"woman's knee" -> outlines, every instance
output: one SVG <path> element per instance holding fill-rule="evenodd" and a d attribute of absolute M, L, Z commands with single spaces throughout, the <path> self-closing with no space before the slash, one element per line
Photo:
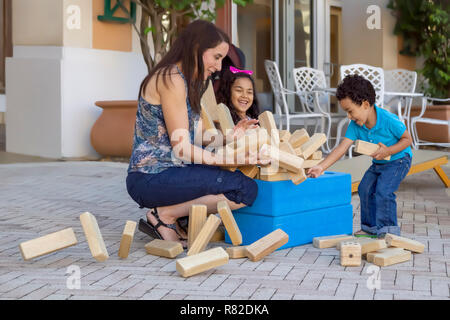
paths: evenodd
<path fill-rule="evenodd" d="M 252 179 L 246 176 L 239 172 L 235 172 L 230 182 L 234 187 L 228 189 L 229 191 L 223 193 L 229 200 L 234 202 L 238 204 L 243 203 L 248 206 L 252 205 L 256 199 L 258 191 L 258 187 L 256 182 Z"/>

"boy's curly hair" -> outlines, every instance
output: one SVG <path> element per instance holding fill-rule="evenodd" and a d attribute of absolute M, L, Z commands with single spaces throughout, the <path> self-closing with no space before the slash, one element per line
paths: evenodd
<path fill-rule="evenodd" d="M 348 98 L 352 100 L 355 104 L 361 105 L 364 101 L 368 101 L 371 106 L 373 106 L 375 102 L 376 96 L 375 90 L 372 85 L 370 81 L 359 75 L 347 75 L 343 80 L 338 86 L 336 96 L 339 101 Z"/>

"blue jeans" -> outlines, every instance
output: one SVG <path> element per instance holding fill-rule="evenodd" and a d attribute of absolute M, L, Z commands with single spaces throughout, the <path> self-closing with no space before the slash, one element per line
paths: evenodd
<path fill-rule="evenodd" d="M 373 163 L 364 175 L 358 188 L 358 193 L 360 198 L 361 218 L 361 230 L 373 234 L 381 235 L 387 233 L 400 235 L 400 228 L 397 223 L 397 208 L 395 191 L 397 191 L 401 182 L 406 176 L 410 169 L 411 165 L 411 157 L 407 153 L 404 157 L 384 164 L 379 164 Z"/>

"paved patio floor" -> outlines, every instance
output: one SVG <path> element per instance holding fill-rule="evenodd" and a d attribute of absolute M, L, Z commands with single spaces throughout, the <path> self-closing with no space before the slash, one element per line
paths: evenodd
<path fill-rule="evenodd" d="M 425 253 L 415 254 L 409 262 L 380 268 L 381 288 L 370 290 L 367 285 L 373 265 L 364 261 L 361 267 L 341 267 L 339 261 L 339 252 L 334 249 L 316 249 L 310 244 L 277 251 L 257 263 L 246 259 L 231 259 L 228 264 L 189 278 L 183 278 L 175 270 L 175 260 L 148 255 L 143 246 L 151 239 L 137 230 L 129 257 L 123 261 L 117 256 L 121 235 L 126 220 L 138 221 L 145 213 L 129 197 L 125 188 L 126 164 L 110 162 L 53 162 L 45 163 L 0 164 L 0 299 L 236 299 L 240 300 L 261 299 L 449 299 L 450 269 L 450 193 L 432 170 L 406 177 L 398 192 L 398 214 L 402 235 L 425 243 Z M 19 243 L 72 226 L 78 239 L 78 245 L 29 261 L 23 261 L 19 249 Z M 97 217 L 110 257 L 101 264 L 92 258 L 78 216 L 87 210 Z M 354 211 L 354 230 L 359 228 L 359 200 L 357 195 L 352 196 Z M 72 289 L 74 277 L 73 268 L 81 270 L 80 289 Z M 450 176 L 450 166 L 445 166 L 444 171 Z M 219 242 L 210 246 L 229 246 Z"/>

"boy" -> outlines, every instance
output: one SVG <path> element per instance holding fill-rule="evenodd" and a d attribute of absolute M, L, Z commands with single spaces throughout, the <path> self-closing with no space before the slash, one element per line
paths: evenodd
<path fill-rule="evenodd" d="M 343 141 L 320 163 L 307 172 L 308 176 L 314 178 L 319 176 L 330 166 L 342 157 L 355 140 L 361 140 L 377 144 L 381 147 L 372 155 L 373 161 L 371 167 L 367 170 L 358 187 L 358 193 L 360 198 L 361 216 L 361 230 L 355 233 L 356 236 L 369 236 L 382 238 L 387 233 L 400 235 L 400 229 L 397 223 L 397 212 L 395 192 L 410 169 L 412 156 L 411 147 L 412 139 L 404 124 L 398 120 L 397 116 L 375 105 L 375 90 L 369 81 L 358 75 L 348 75 L 338 87 L 336 96 L 341 106 L 347 113 L 350 122 Z M 390 160 L 382 160 L 390 155 Z"/>

